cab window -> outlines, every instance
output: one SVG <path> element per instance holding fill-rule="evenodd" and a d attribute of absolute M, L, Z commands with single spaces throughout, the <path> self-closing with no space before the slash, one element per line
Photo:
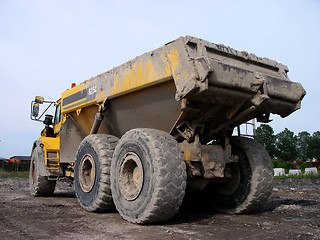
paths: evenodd
<path fill-rule="evenodd" d="M 61 119 L 61 103 L 59 103 L 56 107 L 54 122 L 54 125 L 59 123 Z"/>

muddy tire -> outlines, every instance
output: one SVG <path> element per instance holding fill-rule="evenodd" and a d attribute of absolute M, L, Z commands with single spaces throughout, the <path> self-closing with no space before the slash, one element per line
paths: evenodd
<path fill-rule="evenodd" d="M 79 147 L 76 156 L 74 171 L 74 179 L 76 196 L 81 206 L 86 210 L 92 212 L 103 212 L 110 211 L 114 209 L 110 186 L 110 166 L 113 153 L 118 140 L 116 137 L 104 134 L 93 134 L 84 138 Z"/>
<path fill-rule="evenodd" d="M 113 199 L 117 209 L 122 217 L 128 221 L 135 223 L 145 224 L 166 221 L 175 215 L 178 211 L 184 197 L 186 185 L 186 168 L 182 151 L 174 138 L 165 132 L 152 129 L 134 129 L 127 132 L 120 140 L 115 150 L 111 166 L 111 186 Z"/>
<path fill-rule="evenodd" d="M 32 152 L 30 164 L 29 179 L 29 190 L 31 195 L 37 197 L 52 197 L 55 189 L 56 181 L 54 180 L 48 180 L 46 176 L 40 176 L 39 170 L 41 163 L 44 167 L 44 155 L 43 151 L 38 148 L 34 148 Z"/>
<path fill-rule="evenodd" d="M 209 201 L 216 210 L 225 213 L 251 213 L 259 211 L 263 206 L 271 194 L 272 190 L 273 170 L 272 163 L 269 155 L 262 145 L 255 140 L 241 137 L 235 137 L 230 140 L 232 148 L 232 154 L 239 157 L 238 163 L 233 163 L 227 164 L 227 170 L 231 173 L 233 177 L 223 184 L 218 185 L 209 185 L 206 190 Z"/>

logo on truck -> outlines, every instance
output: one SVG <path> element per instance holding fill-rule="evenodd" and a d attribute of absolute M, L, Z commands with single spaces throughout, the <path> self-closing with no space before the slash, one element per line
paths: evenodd
<path fill-rule="evenodd" d="M 84 104 L 91 101 L 95 99 L 97 91 L 97 89 L 96 85 L 90 87 L 79 91 L 65 98 L 63 98 L 62 105 L 65 111 L 66 110 Z"/>

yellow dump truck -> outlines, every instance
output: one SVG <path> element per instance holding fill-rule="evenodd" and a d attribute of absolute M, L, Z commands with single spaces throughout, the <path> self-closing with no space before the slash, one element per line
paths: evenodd
<path fill-rule="evenodd" d="M 287 76 L 288 68 L 282 64 L 222 45 L 215 44 L 190 36 L 177 39 L 153 51 L 144 54 L 132 60 L 84 82 L 65 91 L 57 101 L 47 101 L 42 97 L 36 97 L 31 104 L 31 119 L 44 122 L 45 126 L 39 139 L 33 143 L 30 171 L 30 194 L 36 196 L 52 196 L 54 191 L 56 180 L 60 177 L 69 177 L 74 179 L 76 196 L 80 204 L 85 210 L 95 212 L 105 212 L 112 211 L 116 208 L 123 218 L 134 223 L 153 223 L 167 220 L 176 214 L 184 198 L 186 188 L 201 190 L 214 208 L 225 213 L 249 213 L 259 210 L 269 197 L 272 189 L 273 170 L 270 158 L 266 151 L 256 140 L 232 135 L 233 129 L 251 119 L 256 119 L 260 122 L 270 122 L 270 112 L 285 117 L 299 108 L 306 91 L 299 83 L 291 82 Z M 45 114 L 46 110 L 40 114 L 38 107 L 46 105 L 55 106 L 55 115 Z"/>

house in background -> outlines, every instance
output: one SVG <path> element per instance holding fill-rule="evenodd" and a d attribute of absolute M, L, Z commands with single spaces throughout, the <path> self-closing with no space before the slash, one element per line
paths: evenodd
<path fill-rule="evenodd" d="M 5 158 L 0 157 L 0 162 L 4 161 L 2 162 L 8 162 L 10 160 Z"/>
<path fill-rule="evenodd" d="M 10 162 L 24 162 L 28 161 L 27 162 L 31 160 L 31 156 L 14 156 L 10 158 Z"/>

